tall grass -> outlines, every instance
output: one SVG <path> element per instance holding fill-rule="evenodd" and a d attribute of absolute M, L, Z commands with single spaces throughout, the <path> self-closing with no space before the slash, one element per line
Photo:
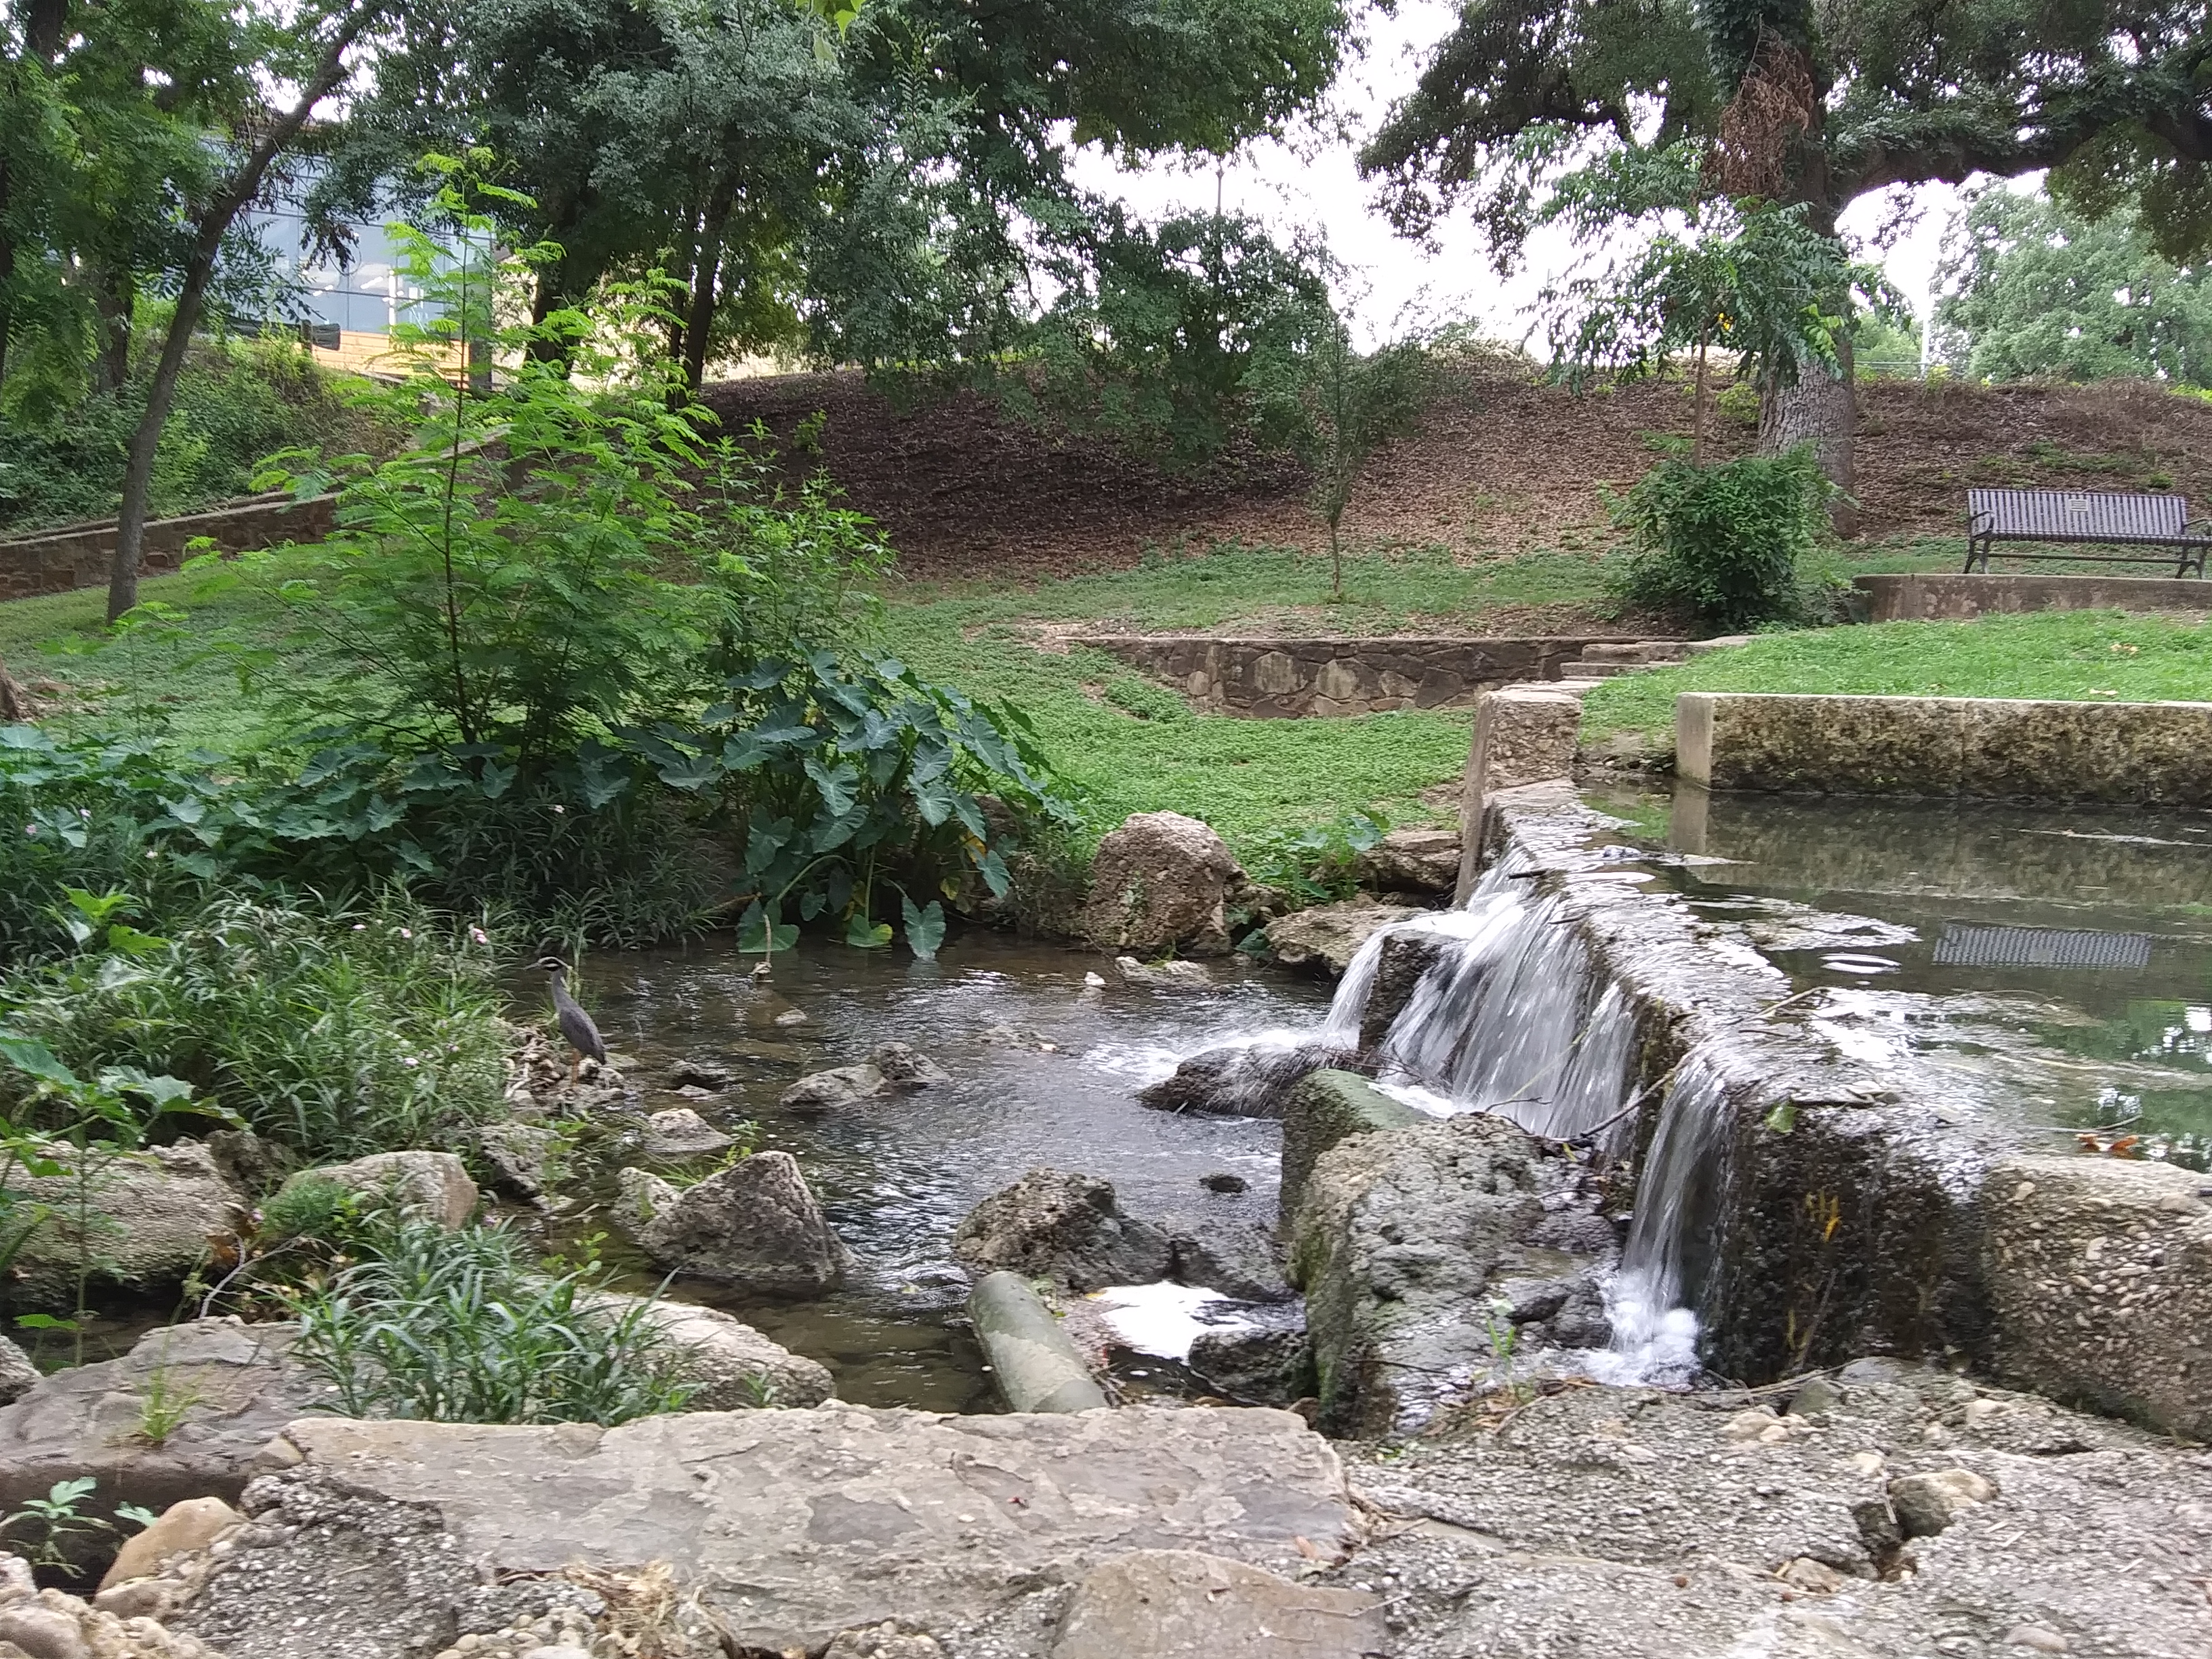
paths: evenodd
<path fill-rule="evenodd" d="M 696 1388 L 680 1380 L 681 1348 L 653 1322 L 650 1301 L 611 1305 L 594 1299 L 601 1275 L 592 1265 L 556 1274 L 539 1270 L 514 1235 L 497 1225 L 448 1232 L 432 1223 L 396 1219 L 375 1224 L 362 1237 L 368 1256 L 297 1303 L 302 1328 L 292 1355 L 331 1383 L 346 1415 L 475 1423 L 529 1424 L 586 1421 L 611 1426 L 641 1416 L 683 1409 Z"/>
<path fill-rule="evenodd" d="M 133 957 L 97 953 L 16 973 L 0 983 L 0 1014 L 17 1032 L 42 1040 L 64 1064 L 86 1075 L 117 1065 L 182 1079 L 240 1116 L 257 1132 L 317 1159 L 447 1143 L 500 1109 L 506 1036 L 489 942 L 475 930 L 451 934 L 415 908 L 395 901 L 330 915 L 234 898 L 212 902 L 158 949 Z"/>

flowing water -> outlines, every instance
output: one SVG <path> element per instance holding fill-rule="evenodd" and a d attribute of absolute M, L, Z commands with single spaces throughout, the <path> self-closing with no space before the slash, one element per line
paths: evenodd
<path fill-rule="evenodd" d="M 1214 964 L 1210 988 L 1085 982 L 1113 965 L 1096 955 L 971 933 L 948 945 L 937 963 L 809 941 L 776 957 L 769 985 L 750 979 L 753 959 L 712 946 L 605 955 L 586 963 L 580 993 L 651 1109 L 690 1104 L 720 1127 L 750 1119 L 757 1147 L 793 1152 L 856 1262 L 845 1287 L 820 1300 L 780 1301 L 738 1294 L 704 1280 L 679 1280 L 672 1293 L 730 1310 L 791 1348 L 831 1366 L 842 1399 L 945 1411 L 989 1409 L 988 1376 L 958 1316 L 968 1281 L 949 1254 L 952 1231 L 975 1202 L 1040 1164 L 1109 1179 L 1129 1212 L 1155 1219 L 1272 1222 L 1277 1185 L 1279 1126 L 1267 1121 L 1164 1113 L 1139 1106 L 1134 1091 L 1169 1073 L 1182 1055 L 1275 1029 L 1311 1027 L 1323 1012 L 1326 987 L 1237 960 Z M 810 1118 L 781 1113 L 775 1099 L 799 1075 L 863 1060 L 877 1043 L 904 1041 L 943 1066 L 953 1081 L 918 1093 L 867 1100 Z M 710 1061 L 737 1072 L 739 1081 L 707 1101 L 680 1097 L 666 1085 L 671 1066 L 683 1059 Z M 1206 1175 L 1237 1176 L 1248 1189 L 1224 1194 L 1200 1186 Z M 1123 1374 L 1142 1389 L 1155 1367 L 1133 1357 Z M 634 1285 L 653 1282 L 633 1259 Z"/>

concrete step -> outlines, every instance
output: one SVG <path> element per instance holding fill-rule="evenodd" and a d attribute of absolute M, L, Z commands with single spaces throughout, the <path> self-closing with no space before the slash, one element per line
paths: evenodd
<path fill-rule="evenodd" d="M 1582 660 L 1584 664 L 1616 664 L 1643 665 L 1682 661 L 1691 643 L 1675 639 L 1620 643 L 1593 643 L 1584 646 Z"/>
<path fill-rule="evenodd" d="M 1580 660 L 1561 664 L 1562 676 L 1571 678 L 1600 679 L 1644 672 L 1656 665 L 1646 663 Z"/>

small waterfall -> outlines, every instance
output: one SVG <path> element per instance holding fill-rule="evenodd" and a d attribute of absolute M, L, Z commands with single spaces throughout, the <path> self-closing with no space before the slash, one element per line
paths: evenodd
<path fill-rule="evenodd" d="M 1711 1262 L 1703 1247 L 1712 1235 L 1723 1193 L 1730 1117 L 1725 1079 L 1704 1054 L 1693 1049 L 1679 1067 L 1664 1102 L 1638 1187 L 1638 1199 L 1621 1262 L 1607 1288 L 1607 1310 L 1613 1330 L 1611 1348 L 1591 1367 L 1602 1382 L 1686 1380 L 1698 1370 L 1696 1306 Z"/>
<path fill-rule="evenodd" d="M 1588 949 L 1567 924 L 1566 908 L 1558 898 L 1532 897 L 1516 874 L 1523 861 L 1502 861 L 1486 872 L 1466 905 L 1420 917 L 1370 937 L 1350 963 L 1321 1036 L 1322 1042 L 1349 1049 L 1354 1046 L 1388 940 L 1415 932 L 1446 941 L 1443 955 L 1427 970 L 1382 1043 L 1378 1082 L 1419 1108 L 1443 1115 L 1480 1109 L 1501 1111 L 1534 1133 L 1563 1139 L 1583 1133 L 1617 1114 L 1626 1097 L 1634 1026 L 1626 999 L 1616 987 L 1599 985 Z"/>

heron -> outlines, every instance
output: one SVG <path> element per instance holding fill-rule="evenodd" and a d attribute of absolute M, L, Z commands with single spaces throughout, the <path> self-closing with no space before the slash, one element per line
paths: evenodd
<path fill-rule="evenodd" d="M 588 1057 L 604 1066 L 608 1054 L 603 1038 L 592 1018 L 568 991 L 565 980 L 570 966 L 559 957 L 548 955 L 532 964 L 534 969 L 547 972 L 560 1031 L 580 1057 L 572 1067 L 571 1080 L 574 1080 L 583 1059 Z"/>

